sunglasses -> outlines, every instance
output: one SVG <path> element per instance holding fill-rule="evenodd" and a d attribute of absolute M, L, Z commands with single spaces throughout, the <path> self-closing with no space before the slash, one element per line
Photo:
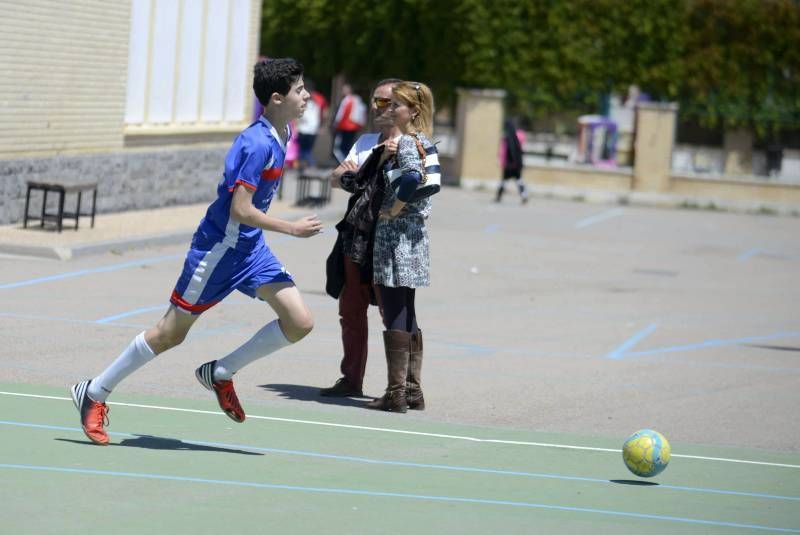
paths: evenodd
<path fill-rule="evenodd" d="M 390 98 L 373 97 L 373 103 L 377 109 L 383 109 L 389 107 L 392 101 Z"/>

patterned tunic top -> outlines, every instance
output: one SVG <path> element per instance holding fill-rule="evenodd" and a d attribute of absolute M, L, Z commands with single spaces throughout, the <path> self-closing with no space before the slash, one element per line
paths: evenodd
<path fill-rule="evenodd" d="M 425 223 L 431 211 L 431 201 L 429 196 L 418 201 L 406 204 L 400 215 L 391 219 L 379 218 L 376 228 L 373 259 L 373 280 L 375 284 L 391 287 L 407 287 L 411 288 L 426 287 L 430 285 L 430 269 L 429 238 Z M 403 135 L 398 144 L 395 167 L 404 170 L 415 170 L 423 174 L 424 161 L 420 156 L 414 137 Z M 397 197 L 384 173 L 386 185 L 382 209 L 387 210 L 395 203 Z M 434 144 L 421 132 L 418 137 L 424 147 Z"/>

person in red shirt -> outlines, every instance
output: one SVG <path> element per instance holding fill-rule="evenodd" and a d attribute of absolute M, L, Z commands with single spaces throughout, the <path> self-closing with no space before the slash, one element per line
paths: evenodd
<path fill-rule="evenodd" d="M 366 106 L 359 95 L 353 92 L 352 88 L 349 84 L 345 83 L 342 87 L 343 96 L 339 104 L 333 123 L 334 136 L 333 153 L 338 162 L 342 162 L 346 157 L 355 141 L 357 133 L 366 123 Z"/>

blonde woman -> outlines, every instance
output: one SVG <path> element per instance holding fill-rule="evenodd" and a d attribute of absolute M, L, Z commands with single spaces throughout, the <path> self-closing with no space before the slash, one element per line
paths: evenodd
<path fill-rule="evenodd" d="M 432 93 L 425 84 L 405 81 L 394 85 L 390 110 L 395 125 L 402 133 L 395 156 L 388 156 L 390 169 L 385 175 L 385 192 L 375 231 L 373 258 L 373 281 L 377 288 L 383 313 L 385 330 L 383 334 L 388 368 L 388 386 L 384 395 L 368 404 L 370 408 L 404 413 L 409 409 L 424 410 L 425 404 L 421 388 L 421 373 L 423 350 L 422 333 L 418 324 L 415 309 L 415 290 L 430 285 L 429 238 L 425 223 L 431 211 L 430 195 L 438 190 L 438 185 L 427 184 L 427 174 L 439 173 L 436 150 L 431 140 L 434 106 Z"/>

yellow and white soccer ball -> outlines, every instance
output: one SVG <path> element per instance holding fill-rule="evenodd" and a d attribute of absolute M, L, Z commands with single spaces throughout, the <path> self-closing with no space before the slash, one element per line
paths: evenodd
<path fill-rule="evenodd" d="M 646 477 L 652 477 L 662 472 L 667 466 L 670 460 L 671 448 L 666 438 L 659 432 L 649 429 L 642 429 L 630 436 L 623 445 L 623 459 L 628 469 L 637 476 Z"/>

